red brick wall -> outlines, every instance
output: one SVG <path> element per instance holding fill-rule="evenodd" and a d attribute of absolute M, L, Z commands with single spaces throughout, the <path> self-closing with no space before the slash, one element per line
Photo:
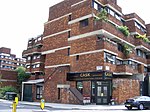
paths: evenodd
<path fill-rule="evenodd" d="M 60 102 L 60 100 L 58 98 L 58 91 L 57 84 L 68 84 L 70 83 L 66 81 L 67 76 L 66 76 L 69 69 L 68 67 L 59 67 L 54 73 L 54 69 L 46 69 L 45 72 L 45 80 L 46 82 L 44 84 L 44 99 L 46 99 L 46 101 L 51 102 Z M 50 75 L 51 75 L 49 78 L 47 77 Z M 54 74 L 51 74 L 52 73 Z M 48 78 L 48 81 L 47 79 Z"/>
<path fill-rule="evenodd" d="M 136 96 L 139 96 L 140 94 L 140 85 L 138 80 L 126 79 L 113 79 L 113 98 L 115 98 L 116 102 L 120 104 L 125 102 L 126 99 Z"/>

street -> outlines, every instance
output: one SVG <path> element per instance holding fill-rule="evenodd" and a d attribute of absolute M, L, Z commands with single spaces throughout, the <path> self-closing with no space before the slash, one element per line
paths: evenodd
<path fill-rule="evenodd" d="M 78 108 L 69 108 L 69 107 L 67 108 L 68 105 L 67 104 L 65 108 L 62 108 L 66 105 L 56 107 L 52 107 L 48 106 L 50 107 L 46 106 L 43 111 L 42 109 L 41 111 L 40 106 L 29 105 L 25 104 L 19 104 L 17 107 L 17 112 L 134 112 L 136 111 L 149 112 L 150 110 L 139 110 L 135 109 L 131 110 L 127 110 L 124 106 L 125 105 L 109 106 L 105 106 L 91 105 L 87 105 L 81 106 Z M 11 102 L 7 103 L 9 102 L 0 102 L 0 112 L 12 112 L 12 104 Z"/>

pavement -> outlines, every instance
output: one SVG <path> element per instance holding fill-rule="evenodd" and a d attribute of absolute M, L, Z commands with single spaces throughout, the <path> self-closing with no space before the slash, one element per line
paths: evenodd
<path fill-rule="evenodd" d="M 85 105 L 82 105 L 68 104 L 52 103 L 45 103 L 45 107 L 48 107 L 57 109 L 57 108 L 61 110 L 62 111 L 56 110 L 55 109 L 54 112 L 66 112 L 67 109 L 68 111 L 69 112 L 74 112 L 78 111 L 79 112 L 81 109 L 81 112 L 85 112 L 82 110 L 85 110 L 87 112 L 93 112 L 91 111 L 95 112 L 97 110 L 118 110 L 123 109 L 121 110 L 127 109 L 123 106 L 125 105 L 87 105 L 89 104 Z M 19 102 L 18 106 L 19 104 L 22 105 L 20 104 L 27 105 L 40 106 L 40 103 L 38 102 L 31 102 L 19 101 Z M 53 112 L 53 111 L 43 110 L 36 110 L 26 109 L 26 112 Z M 6 100 L 0 99 L 0 103 L 4 103 L 2 102 L 12 104 L 12 101 L 8 101 Z M 9 112 L 8 110 L 6 111 L 2 110 L 4 111 L 0 111 L 1 112 Z M 20 110 L 19 110 L 19 112 L 24 112 Z"/>

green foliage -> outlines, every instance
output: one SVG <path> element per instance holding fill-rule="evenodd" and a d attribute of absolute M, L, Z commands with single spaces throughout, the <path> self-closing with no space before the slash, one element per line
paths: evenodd
<path fill-rule="evenodd" d="M 1 96 L 0 94 L 1 97 L 5 95 L 6 92 L 13 92 L 18 93 L 17 89 L 15 87 L 11 86 L 4 86 L 6 87 L 0 88 L 0 92 Z"/>
<path fill-rule="evenodd" d="M 17 81 L 20 86 L 24 80 L 25 81 L 26 81 L 30 78 L 30 74 L 29 74 L 25 72 L 27 70 L 23 67 L 19 67 L 15 70 L 18 72 Z"/>
<path fill-rule="evenodd" d="M 98 13 L 98 18 L 95 19 L 97 20 L 107 21 L 106 22 L 108 21 L 108 14 L 106 10 L 104 9 L 103 8 L 99 14 Z"/>
<path fill-rule="evenodd" d="M 133 47 L 127 44 L 124 44 L 123 47 L 123 52 L 127 57 L 131 52 L 132 54 L 132 51 Z"/>
<path fill-rule="evenodd" d="M 126 36 L 129 36 L 130 34 L 127 26 L 119 26 L 118 29 L 119 30 Z"/>
<path fill-rule="evenodd" d="M 146 36 L 146 34 L 142 35 L 139 34 L 135 37 L 138 38 L 139 38 L 143 40 L 144 42 L 149 43 L 150 43 L 150 41 Z"/>

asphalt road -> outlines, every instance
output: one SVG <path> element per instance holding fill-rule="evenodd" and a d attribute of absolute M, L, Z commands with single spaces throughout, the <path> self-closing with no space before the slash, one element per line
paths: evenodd
<path fill-rule="evenodd" d="M 38 110 L 36 111 L 35 112 L 40 111 L 41 111 L 41 110 L 40 106 L 35 106 L 20 104 L 18 104 L 17 109 L 18 111 L 16 112 L 20 112 L 19 110 L 27 110 L 28 109 L 33 111 L 34 112 L 33 109 L 34 110 Z M 8 109 L 8 112 L 12 112 L 13 111 L 9 111 L 12 110 L 12 104 L 8 103 L 6 103 L 2 102 L 4 103 L 0 102 L 0 112 L 5 111 L 3 110 L 7 111 Z M 49 111 L 52 112 L 50 111 L 63 110 L 68 110 L 68 109 L 54 108 L 49 107 L 45 107 L 44 110 Z M 22 112 L 24 111 L 21 111 Z M 26 112 L 27 112 L 28 111 L 26 111 Z M 46 111 L 44 111 L 44 112 L 45 112 Z"/>
<path fill-rule="evenodd" d="M 133 112 L 137 111 L 144 112 L 150 112 L 150 110 L 141 110 L 143 111 L 135 109 L 134 110 L 130 110 L 130 111 L 125 108 L 117 108 L 115 109 L 116 108 L 110 109 L 106 109 L 108 108 L 104 109 L 94 109 L 90 110 L 86 109 L 79 110 L 81 109 L 66 109 L 58 108 L 44 107 L 46 108 L 42 111 L 39 106 L 35 106 L 27 105 L 19 104 L 17 108 L 17 112 Z M 0 102 L 0 112 L 12 112 L 12 104 L 8 103 Z"/>

